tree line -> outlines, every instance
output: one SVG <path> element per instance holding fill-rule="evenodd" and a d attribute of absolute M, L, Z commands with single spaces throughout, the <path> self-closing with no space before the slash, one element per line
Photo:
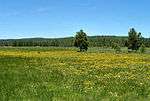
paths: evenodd
<path fill-rule="evenodd" d="M 55 38 L 51 39 L 47 38 L 37 38 L 21 39 L 14 39 L 4 40 L 0 40 L 0 46 L 4 46 L 19 47 L 28 47 L 32 46 L 30 47 L 36 46 L 47 47 L 51 46 L 60 47 L 71 47 L 78 46 L 76 42 L 75 44 L 75 38 L 77 37 L 81 37 L 76 35 L 79 35 L 77 34 L 83 33 L 83 36 L 87 38 L 86 39 L 88 42 L 88 44 L 84 43 L 85 46 L 88 45 L 88 47 L 115 47 L 113 46 L 117 45 L 121 47 L 127 47 L 128 44 L 127 43 L 129 37 L 127 36 L 86 36 L 89 34 L 85 33 L 82 29 L 81 31 L 77 32 L 75 36 L 76 37 L 60 38 Z M 140 38 L 141 42 L 146 46 L 144 47 L 150 47 L 150 38 L 143 38 L 141 35 Z M 135 29 L 133 30 L 137 33 L 135 30 Z M 132 38 L 131 39 L 132 41 Z"/>

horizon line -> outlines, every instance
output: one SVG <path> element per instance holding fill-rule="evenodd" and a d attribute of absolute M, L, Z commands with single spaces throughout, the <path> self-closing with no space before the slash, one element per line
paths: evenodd
<path fill-rule="evenodd" d="M 13 38 L 0 38 L 0 40 L 13 40 L 26 39 L 57 39 L 70 38 L 74 38 L 74 36 L 66 36 L 64 37 L 27 37 Z M 126 35 L 127 36 L 123 35 L 88 35 L 88 37 L 100 37 L 98 36 L 103 37 L 101 36 L 108 37 L 129 37 Z M 150 37 L 145 37 L 141 36 L 144 38 L 150 38 Z"/>

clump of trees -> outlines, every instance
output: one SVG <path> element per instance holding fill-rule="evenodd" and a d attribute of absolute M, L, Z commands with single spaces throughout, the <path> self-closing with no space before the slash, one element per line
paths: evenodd
<path fill-rule="evenodd" d="M 82 50 L 83 51 L 87 51 L 88 49 L 89 44 L 88 40 L 87 35 L 83 30 L 78 31 L 80 32 L 76 32 L 75 41 L 74 42 L 74 46 L 79 48 L 81 53 Z"/>
<path fill-rule="evenodd" d="M 140 33 L 136 32 L 137 31 L 133 28 L 132 27 L 128 33 L 128 42 L 127 40 L 126 45 L 128 48 L 129 53 L 131 51 L 135 51 L 139 50 L 140 46 L 141 48 L 142 43 L 141 39 L 142 39 L 141 33 L 139 32 Z"/>

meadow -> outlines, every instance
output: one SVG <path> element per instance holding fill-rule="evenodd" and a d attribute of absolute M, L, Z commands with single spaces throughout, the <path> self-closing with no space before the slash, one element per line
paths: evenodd
<path fill-rule="evenodd" d="M 26 47 L 20 48 L 4 47 L 0 49 L 0 101 L 150 101 L 150 53 L 148 52 L 143 54 L 139 53 L 127 53 L 123 48 L 124 52 L 120 53 L 116 53 L 110 49 L 92 48 L 87 52 L 77 52 L 77 49 L 73 48 L 44 48 L 38 47 L 32 48 Z"/>

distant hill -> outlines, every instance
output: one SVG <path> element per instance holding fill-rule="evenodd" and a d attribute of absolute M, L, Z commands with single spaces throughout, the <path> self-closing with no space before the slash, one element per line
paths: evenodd
<path fill-rule="evenodd" d="M 41 46 L 45 47 L 49 46 L 64 47 L 73 47 L 74 45 L 74 37 L 67 37 L 65 38 L 32 38 L 16 39 L 4 39 L 6 40 L 1 39 L 0 42 L 0 46 Z M 122 47 L 126 46 L 125 45 L 125 41 L 126 42 L 128 38 L 125 36 L 88 36 L 89 42 L 89 46 L 92 47 L 112 47 L 112 46 L 114 43 L 120 45 Z M 150 38 L 143 38 L 143 40 L 144 44 L 148 47 L 150 47 Z"/>

